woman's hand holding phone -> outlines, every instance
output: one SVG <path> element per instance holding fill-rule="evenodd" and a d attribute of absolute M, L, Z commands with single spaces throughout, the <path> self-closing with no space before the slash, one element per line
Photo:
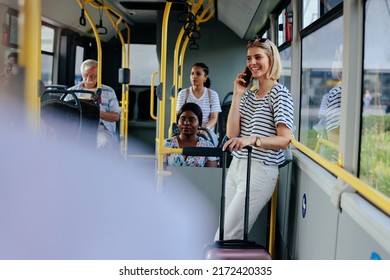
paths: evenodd
<path fill-rule="evenodd" d="M 234 94 L 239 94 L 237 95 L 242 96 L 245 92 L 247 89 L 249 85 L 252 80 L 252 74 L 248 67 L 246 67 L 243 72 L 242 72 L 238 74 L 234 84 Z"/>
<path fill-rule="evenodd" d="M 245 80 L 245 84 L 244 82 L 243 86 L 248 87 L 252 79 L 252 73 L 248 67 L 246 67 L 244 71 L 244 74 L 243 79 Z"/>

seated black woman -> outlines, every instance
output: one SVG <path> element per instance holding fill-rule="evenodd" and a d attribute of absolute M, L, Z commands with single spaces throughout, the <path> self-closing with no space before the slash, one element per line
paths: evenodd
<path fill-rule="evenodd" d="M 198 135 L 198 130 L 202 123 L 202 110 L 197 104 L 189 102 L 184 104 L 177 113 L 177 122 L 179 130 L 179 135 L 175 135 L 168 139 L 165 139 L 164 146 L 170 148 L 197 147 L 214 147 L 210 140 L 207 140 L 201 136 Z M 164 166 L 179 166 L 202 167 L 217 167 L 217 157 L 191 156 L 187 156 L 180 154 L 166 154 L 164 157 Z"/>

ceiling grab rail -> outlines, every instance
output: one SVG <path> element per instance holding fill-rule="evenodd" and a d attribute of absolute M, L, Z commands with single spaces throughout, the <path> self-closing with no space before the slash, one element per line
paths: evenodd
<path fill-rule="evenodd" d="M 292 137 L 291 142 L 292 146 L 293 145 L 300 151 L 309 157 L 323 167 L 336 176 L 345 182 L 354 189 L 360 194 L 383 211 L 388 215 L 390 215 L 390 198 L 381 193 L 367 184 L 366 183 L 338 165 L 327 160 L 320 155 L 299 142 Z"/>
<path fill-rule="evenodd" d="M 103 24 L 102 16 L 103 12 L 104 1 L 103 1 L 101 6 L 97 9 L 99 9 L 99 24 L 97 24 L 95 25 L 97 29 L 99 34 L 102 35 L 108 34 L 107 33 L 107 29 Z"/>
<path fill-rule="evenodd" d="M 84 1 L 82 1 L 81 12 L 81 14 L 79 20 L 79 24 L 82 26 L 86 26 L 86 22 L 84 8 Z"/>

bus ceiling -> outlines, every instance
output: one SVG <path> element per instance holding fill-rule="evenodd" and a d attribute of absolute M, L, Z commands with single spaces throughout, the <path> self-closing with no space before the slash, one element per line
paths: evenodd
<path fill-rule="evenodd" d="M 248 0 L 244 1 L 228 0 L 214 0 L 214 4 L 216 12 L 215 17 L 234 32 L 242 39 L 248 40 L 253 38 L 257 33 L 267 25 L 269 20 L 266 15 L 275 10 L 284 1 L 280 0 Z M 105 14 L 95 6 L 101 5 L 105 5 L 116 11 L 116 17 L 120 16 L 124 22 L 126 22 L 131 26 L 146 24 L 156 24 L 159 18 L 158 11 L 163 11 L 167 0 L 161 0 L 150 1 L 146 0 L 134 1 L 125 0 L 121 1 L 107 0 L 79 0 L 84 5 L 94 20 L 96 24 L 102 23 L 108 32 L 100 37 L 102 41 L 107 41 L 116 35 L 116 31 Z M 89 24 L 84 25 L 80 24 L 80 20 L 73 15 L 79 14 L 81 19 L 83 12 L 77 0 L 61 1 L 41 0 L 42 16 L 47 23 L 60 27 L 67 27 L 83 34 L 92 35 L 92 30 Z M 184 10 L 186 2 L 181 0 L 169 0 L 172 4 L 172 12 Z M 0 4 L 2 3 L 18 11 L 18 5 L 16 1 L 0 0 Z M 207 5 L 212 0 L 203 0 L 203 6 Z M 193 1 L 186 1 L 189 3 Z"/>

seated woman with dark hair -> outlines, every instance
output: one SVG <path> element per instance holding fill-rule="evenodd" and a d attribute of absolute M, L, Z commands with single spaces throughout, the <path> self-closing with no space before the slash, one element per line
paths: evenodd
<path fill-rule="evenodd" d="M 198 130 L 202 123 L 202 110 L 196 103 L 185 103 L 180 109 L 177 114 L 177 122 L 180 134 L 173 136 L 169 139 L 165 139 L 164 144 L 165 147 L 173 148 L 192 147 L 214 147 L 210 140 L 207 140 L 197 134 Z M 181 154 L 166 154 L 164 157 L 164 164 L 167 165 L 172 166 L 211 167 L 217 167 L 217 158 L 213 157 L 195 156 L 185 156 Z"/>

